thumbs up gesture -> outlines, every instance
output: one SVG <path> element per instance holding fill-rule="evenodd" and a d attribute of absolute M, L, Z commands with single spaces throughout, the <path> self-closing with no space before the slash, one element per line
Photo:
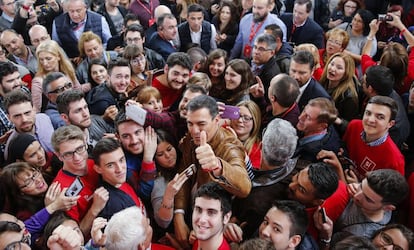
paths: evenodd
<path fill-rule="evenodd" d="M 199 147 L 197 147 L 195 151 L 197 160 L 198 160 L 200 165 L 201 165 L 202 170 L 208 172 L 212 172 L 216 176 L 220 176 L 222 172 L 222 167 L 219 159 L 215 156 L 214 152 L 211 147 L 207 142 L 207 135 L 205 131 L 201 131 L 200 134 L 200 143 Z"/>

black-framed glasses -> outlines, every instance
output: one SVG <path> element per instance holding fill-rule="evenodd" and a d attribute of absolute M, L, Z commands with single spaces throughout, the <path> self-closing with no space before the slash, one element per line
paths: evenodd
<path fill-rule="evenodd" d="M 23 189 L 33 185 L 35 181 L 40 175 L 41 174 L 39 170 L 35 169 L 33 169 L 33 173 L 31 177 L 30 177 L 24 181 L 24 185 L 18 188 Z"/>
<path fill-rule="evenodd" d="M 67 152 L 62 153 L 61 156 L 64 160 L 72 160 L 75 154 L 75 153 L 79 155 L 83 154 L 84 152 L 85 154 L 86 149 L 86 145 L 84 144 L 78 147 L 73 151 Z"/>
<path fill-rule="evenodd" d="M 268 51 L 272 51 L 274 49 L 269 49 L 262 47 L 257 47 L 255 44 L 253 48 L 255 50 L 256 50 L 261 53 Z"/>
<path fill-rule="evenodd" d="M 403 250 L 403 248 L 397 245 L 396 246 L 394 242 L 393 241 L 393 240 L 390 235 L 389 236 L 386 232 L 382 231 L 380 233 L 380 238 L 381 240 L 384 244 L 384 246 L 393 246 L 392 250 Z"/>
<path fill-rule="evenodd" d="M 130 60 L 131 64 L 136 65 L 140 64 L 139 63 L 143 64 L 143 61 L 144 63 L 146 59 L 144 55 L 139 55 L 141 56 L 135 57 L 135 58 Z"/>
<path fill-rule="evenodd" d="M 70 89 L 71 89 L 73 84 L 70 82 L 68 82 L 64 84 L 64 86 L 58 88 L 52 91 L 47 92 L 51 94 L 52 93 L 59 94 L 64 92 L 65 90 Z"/>

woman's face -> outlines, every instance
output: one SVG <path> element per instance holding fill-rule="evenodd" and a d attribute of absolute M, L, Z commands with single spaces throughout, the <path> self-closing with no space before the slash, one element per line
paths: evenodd
<path fill-rule="evenodd" d="M 72 228 L 81 238 L 81 245 L 84 245 L 84 238 L 81 230 L 80 229 L 80 228 L 77 222 L 73 220 L 67 220 L 63 222 L 62 225 Z"/>
<path fill-rule="evenodd" d="M 209 66 L 209 71 L 212 77 L 220 77 L 223 73 L 225 69 L 226 63 L 225 65 L 225 61 L 223 57 L 219 57 L 221 58 L 214 59 L 212 63 Z"/>
<path fill-rule="evenodd" d="M 346 3 L 345 1 L 344 8 L 344 15 L 349 17 L 353 15 L 357 9 L 357 3 L 353 1 L 347 1 Z"/>
<path fill-rule="evenodd" d="M 38 59 L 41 66 L 43 67 L 44 71 L 49 72 L 59 71 L 59 64 L 60 58 L 48 52 L 40 52 L 38 56 Z"/>
<path fill-rule="evenodd" d="M 231 126 L 236 133 L 239 139 L 243 141 L 247 139 L 250 135 L 251 132 L 253 128 L 253 120 L 251 112 L 244 106 L 240 106 L 240 118 L 236 120 L 232 120 L 231 122 Z"/>
<path fill-rule="evenodd" d="M 223 6 L 220 12 L 220 18 L 221 22 L 225 22 L 226 23 L 230 21 L 231 17 L 231 11 L 229 7 L 227 6 Z"/>
<path fill-rule="evenodd" d="M 364 24 L 363 20 L 359 14 L 355 14 L 354 18 L 352 20 L 352 30 L 355 32 L 362 33 L 364 28 Z"/>
<path fill-rule="evenodd" d="M 339 36 L 334 36 L 336 37 L 330 36 L 327 41 L 326 46 L 326 52 L 328 55 L 332 55 L 338 52 L 342 52 L 343 50 L 342 46 L 343 44 L 343 37 Z"/>
<path fill-rule="evenodd" d="M 132 66 L 132 70 L 134 74 L 139 74 L 144 72 L 145 70 L 146 63 L 146 59 L 144 55 L 140 55 L 130 60 L 131 66 Z"/>
<path fill-rule="evenodd" d="M 26 162 L 31 164 L 39 168 L 40 168 L 46 165 L 47 161 L 46 159 L 46 155 L 44 150 L 38 141 L 35 141 L 27 147 L 23 155 L 23 158 Z"/>
<path fill-rule="evenodd" d="M 148 102 L 144 103 L 142 103 L 143 107 L 144 108 L 151 111 L 158 113 L 161 113 L 163 109 L 163 104 L 161 100 L 162 99 L 157 99 L 153 96 L 151 96 Z"/>
<path fill-rule="evenodd" d="M 18 186 L 23 194 L 30 195 L 39 195 L 43 194 L 47 191 L 48 187 L 48 186 L 39 170 L 35 169 L 31 170 L 24 171 L 18 174 L 16 180 Z"/>
<path fill-rule="evenodd" d="M 91 76 L 94 82 L 98 83 L 96 84 L 101 84 L 107 81 L 108 77 L 107 69 L 103 66 L 98 64 L 95 64 L 91 65 Z"/>
<path fill-rule="evenodd" d="M 229 66 L 226 70 L 225 73 L 225 79 L 226 89 L 230 90 L 234 90 L 235 89 L 241 84 L 242 76 L 235 71 Z"/>
<path fill-rule="evenodd" d="M 343 79 L 345 72 L 345 62 L 342 57 L 336 56 L 329 62 L 327 69 L 328 70 L 327 75 L 327 79 L 332 82 L 339 82 Z"/>
<path fill-rule="evenodd" d="M 0 62 L 7 62 L 6 54 L 6 50 L 1 46 L 0 47 Z"/>
<path fill-rule="evenodd" d="M 176 150 L 173 145 L 165 141 L 158 144 L 155 156 L 155 158 L 158 164 L 162 167 L 167 168 L 171 168 L 175 167 L 177 158 L 177 154 Z"/>
<path fill-rule="evenodd" d="M 407 240 L 399 229 L 395 228 L 393 228 L 379 233 L 372 241 L 372 242 L 377 249 L 398 249 L 394 247 L 399 247 L 399 249 L 406 250 L 410 249 L 409 248 L 409 244 Z"/>

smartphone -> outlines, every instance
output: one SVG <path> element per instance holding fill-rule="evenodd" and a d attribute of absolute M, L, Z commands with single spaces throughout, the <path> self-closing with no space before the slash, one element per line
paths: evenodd
<path fill-rule="evenodd" d="M 389 15 L 385 14 L 379 14 L 378 17 L 378 21 L 382 22 L 387 21 L 392 21 L 393 19 L 393 17 Z"/>
<path fill-rule="evenodd" d="M 197 170 L 195 164 L 191 164 L 190 166 L 185 169 L 182 173 L 183 173 L 188 177 L 189 177 L 196 173 Z"/>
<path fill-rule="evenodd" d="M 225 119 L 236 120 L 240 118 L 240 108 L 236 106 L 226 105 L 224 106 L 224 110 L 221 116 L 221 118 Z"/>
<path fill-rule="evenodd" d="M 321 214 L 322 218 L 322 222 L 325 223 L 327 222 L 326 215 L 326 213 L 325 208 L 321 207 L 323 208 L 319 209 L 319 213 Z"/>
<path fill-rule="evenodd" d="M 83 188 L 83 185 L 79 178 L 77 177 L 65 192 L 65 196 L 71 197 L 76 196 L 80 193 Z"/>
<path fill-rule="evenodd" d="M 146 110 L 136 105 L 130 104 L 131 105 L 126 105 L 126 116 L 136 122 L 142 126 L 144 126 L 147 112 Z"/>

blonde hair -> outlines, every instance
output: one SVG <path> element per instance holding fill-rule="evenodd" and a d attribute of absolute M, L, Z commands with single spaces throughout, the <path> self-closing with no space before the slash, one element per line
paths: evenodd
<path fill-rule="evenodd" d="M 84 49 L 84 43 L 89 42 L 93 40 L 97 40 L 99 44 L 102 44 L 102 39 L 96 34 L 91 31 L 83 32 L 79 39 L 78 44 L 79 56 L 82 58 L 86 56 Z"/>
<path fill-rule="evenodd" d="M 212 86 L 212 85 L 211 81 L 209 77 L 206 73 L 198 72 L 194 72 L 188 81 L 188 84 L 196 84 L 202 86 L 208 93 Z"/>
<path fill-rule="evenodd" d="M 259 107 L 254 101 L 248 100 L 250 101 L 243 101 L 237 104 L 236 106 L 240 107 L 244 107 L 248 109 L 252 116 L 253 120 L 253 126 L 248 138 L 243 142 L 245 148 L 248 154 L 250 154 L 254 144 L 260 141 L 259 134 L 261 126 L 261 112 Z"/>
<path fill-rule="evenodd" d="M 44 76 L 50 72 L 46 72 L 44 68 L 41 65 L 39 59 L 39 54 L 42 52 L 46 52 L 51 54 L 59 58 L 59 71 L 66 75 L 68 77 L 69 77 L 72 82 L 76 82 L 77 80 L 74 68 L 63 49 L 61 48 L 57 42 L 53 40 L 48 40 L 50 41 L 44 41 L 40 43 L 36 50 L 36 55 L 38 63 L 38 70 L 37 74 Z"/>

